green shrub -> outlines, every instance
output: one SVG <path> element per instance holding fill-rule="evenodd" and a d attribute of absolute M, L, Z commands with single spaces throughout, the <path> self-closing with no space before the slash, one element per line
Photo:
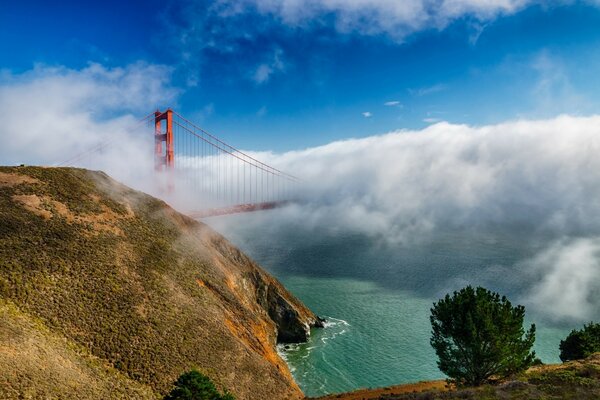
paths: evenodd
<path fill-rule="evenodd" d="M 182 374 L 175 383 L 175 386 L 172 390 L 165 398 L 165 400 L 236 400 L 231 394 L 226 391 L 222 395 L 217 389 L 213 382 L 206 376 L 196 370 L 192 370 Z"/>
<path fill-rule="evenodd" d="M 560 357 L 563 362 L 585 358 L 596 352 L 600 352 L 600 324 L 595 323 L 585 324 L 582 330 L 572 330 L 570 334 L 560 343 Z"/>
<path fill-rule="evenodd" d="M 469 286 L 438 301 L 431 310 L 432 337 L 430 342 L 439 359 L 438 364 L 439 369 L 458 385 L 479 385 L 487 381 L 492 377 L 502 378 L 527 368 L 535 361 L 535 352 L 531 351 L 535 338 L 535 324 L 526 333 L 523 327 L 525 310 L 523 306 L 513 306 L 506 298 L 481 287 L 475 288 Z"/>

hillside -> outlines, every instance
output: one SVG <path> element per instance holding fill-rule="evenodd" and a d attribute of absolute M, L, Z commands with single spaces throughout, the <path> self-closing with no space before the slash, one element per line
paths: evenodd
<path fill-rule="evenodd" d="M 495 385 L 486 385 L 474 388 L 451 389 L 442 381 L 423 382 L 376 389 L 367 389 L 322 397 L 313 400 L 444 400 L 456 399 L 477 400 L 559 400 L 563 399 L 584 400 L 591 400 L 600 398 L 600 352 L 584 360 L 555 365 L 545 365 L 532 367 L 527 371 Z"/>
<path fill-rule="evenodd" d="M 166 393 L 180 373 L 195 366 L 242 399 L 301 399 L 302 394 L 275 349 L 276 340 L 289 342 L 305 340 L 310 327 L 320 324 L 318 318 L 250 259 L 205 225 L 181 215 L 161 201 L 117 183 L 102 173 L 70 168 L 0 167 L 0 382 L 0 398 L 156 398 Z"/>

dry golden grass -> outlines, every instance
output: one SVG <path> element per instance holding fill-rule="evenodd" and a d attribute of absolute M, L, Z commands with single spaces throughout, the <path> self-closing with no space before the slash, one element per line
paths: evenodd
<path fill-rule="evenodd" d="M 64 218 L 70 224 L 89 225 L 93 227 L 88 234 L 97 234 L 102 231 L 109 232 L 123 237 L 123 232 L 117 225 L 120 220 L 124 218 L 133 218 L 135 215 L 128 203 L 124 204 L 126 212 L 124 215 L 116 213 L 105 205 L 101 203 L 97 195 L 89 196 L 93 201 L 99 204 L 101 211 L 100 213 L 86 214 L 78 215 L 72 212 L 64 203 L 54 200 L 48 196 L 40 196 L 33 194 L 25 195 L 13 195 L 12 198 L 15 203 L 22 206 L 27 210 L 46 219 L 54 218 Z"/>
<path fill-rule="evenodd" d="M 184 371 L 197 367 L 219 385 L 226 387 L 240 399 L 297 399 L 302 397 L 285 364 L 275 352 L 278 324 L 270 318 L 272 304 L 285 304 L 296 325 L 314 322 L 315 316 L 277 282 L 225 239 L 205 226 L 178 213 L 161 201 L 118 184 L 104 174 L 71 168 L 0 167 L 0 182 L 6 182 L 0 189 L 0 299 L 16 304 L 21 312 L 38 320 L 54 335 L 83 348 L 87 353 L 110 366 L 120 374 L 156 393 L 163 394 L 170 390 L 172 382 Z M 20 383 L 11 393 L 33 390 L 59 395 L 58 387 L 35 379 L 27 389 Z M 41 359 L 41 366 L 53 364 L 51 359 Z M 0 345 L 8 350 L 4 342 L 12 339 L 6 335 Z M 75 364 L 65 364 L 64 375 Z M 73 376 L 86 375 L 74 369 Z"/>
<path fill-rule="evenodd" d="M 368 389 L 362 389 L 346 393 L 337 394 L 321 397 L 318 400 L 374 400 L 388 398 L 392 398 L 399 395 L 420 393 L 425 392 L 433 393 L 434 391 L 439 392 L 443 392 L 449 390 L 449 387 L 444 380 L 439 380 L 437 381 L 427 381 L 386 387 L 382 388 Z"/>
<path fill-rule="evenodd" d="M 22 175 L 17 173 L 10 173 L 0 172 L 0 187 L 10 187 L 18 185 L 27 183 L 28 184 L 32 184 L 39 183 L 41 182 L 26 175 Z"/>
<path fill-rule="evenodd" d="M 493 385 L 485 385 L 473 388 L 455 388 L 447 386 L 444 381 L 436 381 L 424 382 L 374 389 L 366 389 L 353 392 L 337 394 L 323 397 L 318 400 L 445 400 L 456 399 L 479 400 L 562 400 L 566 399 L 579 400 L 594 400 L 600 398 L 600 352 L 584 360 L 568 362 L 563 364 L 535 366 L 525 372 Z"/>
<path fill-rule="evenodd" d="M 92 399 L 155 399 L 159 396 L 149 388 L 129 378 L 112 367 L 107 362 L 92 356 L 83 348 L 53 333 L 40 321 L 22 312 L 11 302 L 0 300 L 0 382 L 4 382 L 0 387 L 0 398 L 5 399 L 17 398 L 22 399 L 63 398 Z"/>

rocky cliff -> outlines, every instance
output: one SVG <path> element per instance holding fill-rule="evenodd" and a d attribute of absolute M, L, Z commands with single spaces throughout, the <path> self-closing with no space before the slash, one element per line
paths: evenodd
<path fill-rule="evenodd" d="M 195 366 L 241 399 L 301 399 L 302 394 L 275 349 L 276 342 L 305 341 L 311 326 L 319 325 L 319 319 L 277 281 L 221 236 L 203 224 L 181 215 L 161 201 L 117 183 L 103 173 L 67 168 L 0 167 L 0 348 L 0 398 L 43 397 L 108 398 L 156 398 L 167 392 L 179 374 Z"/>

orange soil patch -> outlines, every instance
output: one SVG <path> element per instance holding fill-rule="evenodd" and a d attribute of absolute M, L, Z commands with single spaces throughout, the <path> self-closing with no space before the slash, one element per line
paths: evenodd
<path fill-rule="evenodd" d="M 124 218 L 133 218 L 133 212 L 128 212 L 126 216 L 119 215 L 104 205 L 101 204 L 102 212 L 98 214 L 77 215 L 70 211 L 66 205 L 47 196 L 27 195 L 14 195 L 12 198 L 15 202 L 20 203 L 25 209 L 46 219 L 51 219 L 56 213 L 66 219 L 68 223 L 75 223 L 92 225 L 93 229 L 91 230 L 92 234 L 97 234 L 99 231 L 110 232 L 116 235 L 123 236 L 123 231 L 118 227 L 113 224 Z"/>
<path fill-rule="evenodd" d="M 207 288 L 205 287 L 207 287 L 204 281 L 200 279 L 196 279 L 197 284 L 201 287 Z"/>
<path fill-rule="evenodd" d="M 44 204 L 41 198 L 36 195 L 14 195 L 12 197 L 13 201 L 19 203 L 27 210 L 46 219 L 50 219 L 53 215 L 52 212 L 44 208 Z"/>
<path fill-rule="evenodd" d="M 223 274 L 223 282 L 235 297 L 236 302 L 232 303 L 230 299 L 222 295 L 212 284 L 201 279 L 195 279 L 198 286 L 209 291 L 216 297 L 220 299 L 226 307 L 224 311 L 224 323 L 230 333 L 236 337 L 248 348 L 261 355 L 272 364 L 291 381 L 295 383 L 287 365 L 277 353 L 275 347 L 276 343 L 276 331 L 271 322 L 266 320 L 266 315 L 251 320 L 244 317 L 246 315 L 255 315 L 259 309 L 258 305 L 242 294 L 244 284 L 239 284 L 240 277 L 233 273 L 226 266 L 223 261 L 224 255 L 216 249 L 211 249 L 211 261 Z M 241 323 L 242 319 L 246 319 L 245 323 Z"/>
<path fill-rule="evenodd" d="M 271 343 L 270 337 L 268 331 L 269 326 L 265 321 L 255 322 L 250 322 L 250 328 L 249 330 L 240 324 L 236 324 L 231 318 L 225 317 L 224 321 L 226 326 L 231 333 L 238 338 L 249 348 L 260 354 L 268 361 L 277 367 L 279 371 L 287 375 L 292 379 L 291 375 L 288 370 L 287 366 L 279 356 L 273 347 L 274 343 Z"/>
<path fill-rule="evenodd" d="M 234 322 L 239 319 L 235 314 L 228 310 L 224 312 L 227 314 L 224 319 L 225 324 L 229 331 L 243 342 L 247 347 L 264 356 L 272 363 L 276 363 L 276 357 L 269 356 L 269 353 L 274 353 L 274 351 L 270 349 L 269 342 L 266 332 L 262 329 L 260 325 L 253 321 L 247 321 L 250 325 L 250 329 L 239 323 Z"/>
<path fill-rule="evenodd" d="M 42 183 L 38 180 L 29 176 L 12 173 L 8 173 L 0 172 L 0 187 L 9 187 L 16 186 L 22 184 L 29 184 Z"/>
<path fill-rule="evenodd" d="M 318 398 L 318 400 L 374 400 L 379 399 L 383 396 L 400 395 L 402 394 L 415 393 L 427 391 L 447 391 L 451 389 L 444 380 L 439 380 L 435 381 L 429 381 L 407 384 L 374 389 L 362 389 L 351 392 L 339 394 L 334 394 Z"/>

